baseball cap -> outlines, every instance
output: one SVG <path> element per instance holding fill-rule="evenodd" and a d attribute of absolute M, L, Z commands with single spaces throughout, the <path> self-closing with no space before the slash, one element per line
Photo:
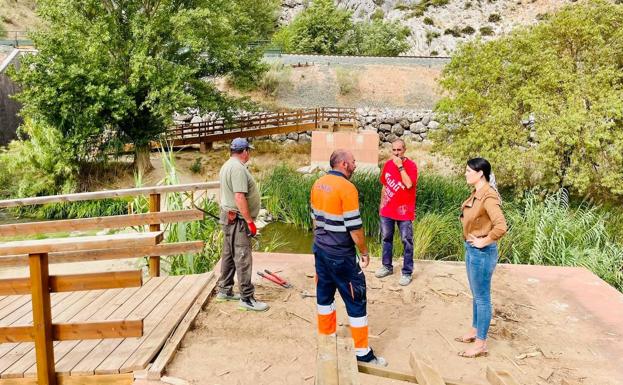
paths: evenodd
<path fill-rule="evenodd" d="M 254 148 L 245 138 L 236 138 L 231 142 L 230 149 L 234 150 L 254 149 Z"/>

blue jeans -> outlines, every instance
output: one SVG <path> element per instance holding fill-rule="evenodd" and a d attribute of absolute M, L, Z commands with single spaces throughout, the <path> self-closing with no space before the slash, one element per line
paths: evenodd
<path fill-rule="evenodd" d="M 413 271 L 413 221 L 401 221 L 381 216 L 380 218 L 382 241 L 382 264 L 391 271 L 393 270 L 392 262 L 393 252 L 393 241 L 395 226 L 397 224 L 400 234 L 401 241 L 404 249 L 402 274 L 411 275 Z"/>
<path fill-rule="evenodd" d="M 465 241 L 465 256 L 467 275 L 473 299 L 473 320 L 472 325 L 477 331 L 476 337 L 481 340 L 486 340 L 492 316 L 491 295 L 491 279 L 497 263 L 498 257 L 498 252 L 497 243 L 493 243 L 483 248 L 476 248 Z"/>

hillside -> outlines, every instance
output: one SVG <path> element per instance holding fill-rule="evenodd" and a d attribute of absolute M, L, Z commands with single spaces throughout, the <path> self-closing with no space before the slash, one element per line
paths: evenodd
<path fill-rule="evenodd" d="M 517 26 L 528 25 L 538 22 L 545 14 L 552 12 L 573 1 L 567 0 L 335 0 L 339 6 L 353 11 L 353 17 L 358 20 L 382 17 L 386 20 L 398 20 L 412 31 L 409 40 L 411 48 L 405 55 L 450 55 L 459 43 L 480 37 L 486 40 L 507 33 Z M 282 12 L 280 22 L 286 24 L 305 8 L 309 0 L 282 0 Z"/>
<path fill-rule="evenodd" d="M 8 35 L 12 38 L 10 31 L 27 31 L 36 29 L 39 22 L 35 12 L 36 4 L 36 0 L 0 0 L 0 23 L 4 30 L 9 31 Z"/>

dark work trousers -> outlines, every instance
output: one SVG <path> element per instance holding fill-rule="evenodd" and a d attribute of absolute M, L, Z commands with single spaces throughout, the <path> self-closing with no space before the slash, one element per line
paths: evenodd
<path fill-rule="evenodd" d="M 247 226 L 244 220 L 237 218 L 232 224 L 222 225 L 224 236 L 224 242 L 221 259 L 221 276 L 218 285 L 219 291 L 227 294 L 231 294 L 234 283 L 234 274 L 238 274 L 237 275 L 241 298 L 246 299 L 254 296 L 254 287 L 251 282 L 252 272 L 252 257 L 251 242 L 250 238 L 247 234 Z"/>

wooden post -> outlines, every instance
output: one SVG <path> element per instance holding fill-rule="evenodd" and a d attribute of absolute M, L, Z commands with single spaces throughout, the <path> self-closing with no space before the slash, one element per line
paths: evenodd
<path fill-rule="evenodd" d="M 149 256 L 149 273 L 150 277 L 158 277 L 160 274 L 160 256 Z M 157 193 L 155 194 L 150 194 L 149 204 L 149 208 L 150 212 L 159 212 L 161 204 L 161 195 Z M 160 224 L 150 224 L 149 227 L 150 231 L 160 231 Z"/>
<path fill-rule="evenodd" d="M 56 379 L 54 362 L 54 355 L 52 333 L 52 326 L 51 307 L 49 287 L 48 254 L 45 253 L 41 254 L 29 254 L 30 279 L 31 285 L 33 320 L 34 342 L 35 344 L 38 385 L 56 385 Z"/>

